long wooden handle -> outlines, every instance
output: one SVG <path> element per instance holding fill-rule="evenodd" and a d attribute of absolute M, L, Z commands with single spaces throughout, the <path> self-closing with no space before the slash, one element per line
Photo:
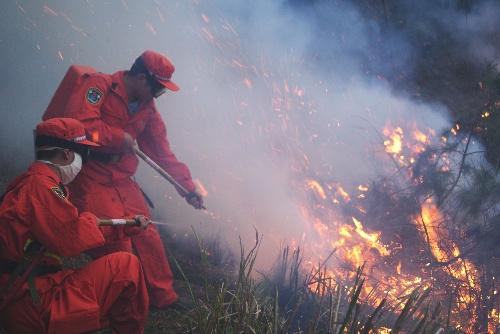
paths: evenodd
<path fill-rule="evenodd" d="M 184 196 L 190 195 L 189 194 L 189 192 L 181 185 L 175 180 L 174 180 L 170 174 L 169 174 L 157 164 L 137 147 L 135 146 L 134 145 L 134 150 L 136 154 L 153 168 L 162 176 L 178 189 L 182 192 Z M 206 206 L 202 206 L 202 209 L 206 210 Z"/>
<path fill-rule="evenodd" d="M 172 178 L 170 174 L 169 174 L 157 164 L 138 148 L 134 145 L 134 150 L 136 154 L 140 157 L 153 168 L 172 184 L 181 191 L 184 195 L 188 195 L 189 193 L 185 188 Z"/>

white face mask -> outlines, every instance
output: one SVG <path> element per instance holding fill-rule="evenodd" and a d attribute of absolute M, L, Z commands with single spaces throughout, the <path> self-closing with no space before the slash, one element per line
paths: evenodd
<path fill-rule="evenodd" d="M 53 163 L 49 161 L 41 160 L 37 160 L 51 165 L 52 165 L 58 168 L 61 174 L 61 180 L 63 184 L 67 184 L 74 180 L 76 176 L 80 171 L 82 167 L 82 159 L 81 155 L 75 152 L 74 153 L 74 158 L 73 162 L 69 165 L 63 166 L 56 164 Z"/>

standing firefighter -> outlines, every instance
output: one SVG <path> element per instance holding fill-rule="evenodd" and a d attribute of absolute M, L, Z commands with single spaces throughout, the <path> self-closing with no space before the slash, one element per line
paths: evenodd
<path fill-rule="evenodd" d="M 37 124 L 36 132 L 37 161 L 31 164 L 27 172 L 19 176 L 7 186 L 7 191 L 0 206 L 0 283 L 2 297 L 0 307 L 0 324 L 10 333 L 78 333 L 97 330 L 109 325 L 112 333 L 143 333 L 148 311 L 148 296 L 140 263 L 136 256 L 122 252 L 103 257 L 79 269 L 61 270 L 61 256 L 73 257 L 88 249 L 104 245 L 104 239 L 95 216 L 88 212 L 80 212 L 67 199 L 67 189 L 64 184 L 71 182 L 87 159 L 89 147 L 98 146 L 86 139 L 85 130 L 80 122 L 67 118 L 56 118 Z M 140 219 L 144 229 L 147 225 L 147 220 L 143 215 Z"/>
<path fill-rule="evenodd" d="M 170 80 L 175 68 L 167 58 L 152 51 L 145 51 L 135 62 L 129 71 L 120 71 L 111 75 L 99 73 L 89 67 L 71 66 L 44 114 L 43 120 L 53 117 L 70 117 L 81 121 L 89 134 L 101 146 L 97 149 L 91 150 L 89 162 L 71 185 L 72 203 L 82 211 L 89 211 L 101 218 L 126 218 L 132 215 L 141 214 L 151 218 L 146 202 L 139 186 L 132 178 L 136 172 L 139 161 L 134 152 L 134 145 L 136 140 L 140 149 L 171 176 L 187 192 L 177 191 L 194 207 L 200 210 L 203 206 L 203 198 L 193 182 L 188 167 L 177 159 L 169 146 L 166 127 L 156 107 L 154 100 L 168 90 L 176 91 L 180 88 Z M 152 307 L 167 307 L 175 302 L 178 297 L 173 288 L 173 276 L 167 260 L 161 239 L 154 225 L 150 224 L 147 230 L 135 235 L 130 235 L 126 228 L 100 227 L 106 239 L 106 245 L 86 252 L 95 259 L 117 251 L 135 252 L 141 261 Z M 64 104 L 64 111 L 61 116 L 60 106 Z"/>

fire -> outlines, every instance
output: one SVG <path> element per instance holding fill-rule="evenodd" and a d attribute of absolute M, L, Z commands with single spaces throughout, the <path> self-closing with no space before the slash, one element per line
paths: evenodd
<path fill-rule="evenodd" d="M 439 224 L 442 218 L 438 209 L 429 199 L 428 201 L 422 208 L 421 220 L 422 224 L 422 230 L 423 236 L 428 238 L 430 249 L 435 258 L 440 262 L 446 263 L 450 262 L 454 259 L 460 257 L 461 253 L 457 246 L 449 237 L 447 231 L 439 228 Z M 452 273 L 454 277 L 466 281 L 470 287 L 475 287 L 477 278 L 469 274 L 477 271 L 476 270 L 473 264 L 466 260 L 459 259 L 456 264 L 447 266 L 448 270 Z"/>
<path fill-rule="evenodd" d="M 403 131 L 400 127 L 392 128 L 392 129 L 388 127 L 384 128 L 383 133 L 386 137 L 389 137 L 389 139 L 384 141 L 384 145 L 386 146 L 386 152 L 390 153 L 395 155 L 400 153 L 402 149 L 402 145 Z"/>
<path fill-rule="evenodd" d="M 324 200 L 327 198 L 323 189 L 319 183 L 317 181 L 313 180 L 307 180 L 307 183 L 310 189 L 313 189 L 314 193 L 320 198 Z"/>
<path fill-rule="evenodd" d="M 337 184 L 336 186 L 336 190 L 337 188 L 336 194 L 342 197 L 345 202 L 349 202 L 350 201 L 350 197 L 348 193 L 344 190 L 340 184 Z"/>
<path fill-rule="evenodd" d="M 479 277 L 476 277 L 477 270 L 471 262 L 465 259 L 459 258 L 461 254 L 455 243 L 448 237 L 447 231 L 439 228 L 439 224 L 442 218 L 438 209 L 429 199 L 426 204 L 422 207 L 421 219 L 422 227 L 421 231 L 427 236 L 429 243 L 429 247 L 435 259 L 445 265 L 445 269 L 458 281 L 463 282 L 460 286 L 459 291 L 459 300 L 465 305 L 477 302 L 474 294 L 468 293 L 468 289 L 475 289 L 478 285 Z M 458 259 L 455 261 L 451 260 Z"/>
<path fill-rule="evenodd" d="M 380 235 L 380 232 L 372 233 L 366 233 L 363 229 L 363 227 L 361 223 L 353 217 L 352 219 L 356 226 L 356 231 L 358 234 L 369 242 L 369 246 L 379 251 L 379 252 L 382 256 L 386 256 L 390 255 L 390 251 L 388 251 L 385 247 L 380 244 L 378 239 Z"/>
<path fill-rule="evenodd" d="M 477 291 L 480 286 L 479 271 L 472 262 L 463 257 L 458 245 L 454 242 L 446 223 L 448 219 L 430 197 L 422 201 L 419 212 L 411 220 L 420 235 L 415 237 L 423 245 L 420 255 L 430 261 L 426 264 L 422 264 L 420 270 L 415 270 L 415 263 L 399 259 L 397 254 L 403 254 L 406 248 L 394 241 L 384 243 L 382 230 L 373 230 L 356 216 L 350 216 L 351 223 L 338 218 L 340 214 L 327 206 L 328 200 L 340 208 L 350 204 L 352 196 L 341 183 L 327 183 L 325 187 L 317 180 L 308 178 L 305 189 L 312 190 L 319 202 L 316 206 L 316 210 L 321 209 L 333 210 L 324 216 L 304 210 L 304 218 L 311 215 L 316 215 L 312 226 L 321 241 L 315 246 L 318 258 L 323 258 L 321 251 L 327 249 L 337 249 L 340 254 L 338 258 L 341 263 L 338 268 L 326 270 L 322 274 L 336 281 L 352 280 L 357 267 L 363 267 L 369 278 L 365 283 L 362 298 L 372 298 L 374 306 L 381 301 L 381 297 L 373 297 L 373 291 L 378 289 L 389 297 L 397 298 L 418 287 L 424 288 L 450 284 L 455 290 L 453 314 L 458 316 L 470 312 L 471 306 L 477 304 Z M 415 127 L 405 130 L 401 127 L 386 126 L 383 133 L 388 138 L 384 141 L 385 151 L 401 166 L 409 171 L 401 173 L 401 177 L 413 178 L 412 167 L 419 155 L 424 152 L 435 136 L 435 132 L 427 128 L 424 132 Z M 371 191 L 368 185 L 359 185 L 355 189 L 360 192 L 355 198 L 362 200 Z M 439 168 L 442 172 L 450 170 L 450 160 L 445 156 L 441 156 Z M 356 212 L 362 215 L 368 212 L 361 203 L 355 203 Z M 312 261 L 308 264 L 319 272 L 319 267 Z M 424 181 L 424 176 L 419 176 L 417 186 Z M 410 140 L 405 140 L 405 131 L 410 134 Z M 492 309 L 490 316 L 494 318 L 497 310 Z M 429 155 L 429 159 L 435 159 L 436 155 Z M 439 138 L 443 144 L 446 140 Z M 310 287 L 313 291 L 318 287 Z M 405 160 L 403 156 L 411 157 Z M 475 315 L 470 315 L 473 320 Z"/>

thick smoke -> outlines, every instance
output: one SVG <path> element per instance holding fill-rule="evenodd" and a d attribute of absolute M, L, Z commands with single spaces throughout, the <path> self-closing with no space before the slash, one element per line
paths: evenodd
<path fill-rule="evenodd" d="M 425 51 L 425 46 L 434 43 L 432 28 L 448 32 L 453 47 L 462 52 L 464 58 L 498 60 L 498 48 L 488 44 L 500 7 L 495 1 L 484 1 L 474 7 L 463 9 L 451 1 L 398 1 L 398 19 L 390 18 L 384 26 L 377 25 L 376 15 L 388 16 L 394 8 L 379 7 L 371 10 L 342 1 L 185 1 L 26 1 L 0 3 L 2 26 L 0 31 L 1 79 L 0 87 L 2 124 L 1 134 L 2 172 L 13 175 L 22 172 L 33 159 L 32 132 L 69 65 L 76 63 L 95 67 L 99 71 L 109 73 L 128 68 L 142 51 L 151 49 L 165 54 L 176 66 L 174 80 L 182 90 L 162 97 L 156 102 L 167 125 L 172 148 L 179 158 L 190 166 L 193 176 L 207 189 L 206 205 L 210 212 L 203 213 L 190 209 L 167 182 L 143 164 L 136 178 L 155 203 L 154 216 L 179 225 L 178 232 L 189 231 L 192 225 L 200 234 L 219 234 L 235 248 L 241 235 L 247 248 L 253 244 L 256 231 L 264 236 L 263 251 L 270 254 L 284 243 L 307 243 L 315 236 L 301 212 L 302 194 L 297 192 L 300 177 L 321 178 L 356 186 L 385 169 L 373 157 L 384 150 L 379 135 L 385 125 L 403 126 L 411 121 L 437 131 L 450 126 L 445 107 L 419 103 L 385 79 L 403 74 L 410 78 L 414 70 L 414 63 Z"/>

